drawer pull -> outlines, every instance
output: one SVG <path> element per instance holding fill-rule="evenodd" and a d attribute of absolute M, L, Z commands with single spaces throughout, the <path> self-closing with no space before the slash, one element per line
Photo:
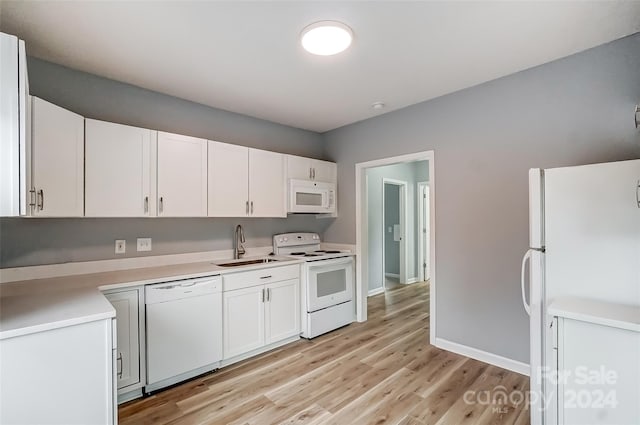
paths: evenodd
<path fill-rule="evenodd" d="M 263 276 L 259 278 L 261 279 L 267 279 L 272 278 L 272 275 L 266 275 L 268 276 Z"/>

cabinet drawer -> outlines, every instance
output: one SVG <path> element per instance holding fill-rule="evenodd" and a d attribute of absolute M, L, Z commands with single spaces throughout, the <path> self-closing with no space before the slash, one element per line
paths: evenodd
<path fill-rule="evenodd" d="M 223 290 L 226 291 L 245 288 L 275 282 L 299 278 L 300 274 L 300 264 L 294 264 L 294 265 L 266 268 L 250 271 L 234 273 L 223 275 Z"/>

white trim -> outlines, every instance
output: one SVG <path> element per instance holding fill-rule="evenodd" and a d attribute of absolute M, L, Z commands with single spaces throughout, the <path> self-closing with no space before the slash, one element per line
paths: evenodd
<path fill-rule="evenodd" d="M 400 275 L 395 273 L 385 273 L 385 276 L 387 277 L 398 278 L 399 280 Z"/>
<path fill-rule="evenodd" d="M 428 254 L 429 248 L 424 244 L 425 238 L 422 230 L 425 226 L 423 218 L 425 212 L 423 207 L 422 196 L 422 191 L 424 187 L 428 193 L 427 197 L 430 198 L 429 183 L 425 181 L 421 181 L 416 183 L 417 198 L 418 229 L 417 234 L 419 235 L 418 246 L 418 257 L 417 261 L 418 265 L 418 275 L 417 277 L 419 281 L 425 281 L 429 279 L 430 269 L 429 258 L 425 258 L 425 250 L 427 251 L 426 254 Z M 427 272 L 425 277 L 424 268 L 422 264 L 423 261 L 427 263 Z M 427 236 L 430 232 L 430 229 L 428 229 Z"/>
<path fill-rule="evenodd" d="M 435 156 L 433 150 L 357 163 L 355 167 L 355 179 L 356 235 L 356 255 L 361 261 L 357 261 L 356 274 L 356 305 L 357 321 L 362 322 L 367 320 L 367 297 L 364 295 L 368 293 L 368 242 L 367 227 L 368 223 L 367 206 L 367 182 L 366 169 L 379 166 L 418 161 L 428 161 L 428 168 L 430 191 L 430 261 L 431 268 L 430 279 L 430 344 L 435 345 L 437 329 L 436 322 L 436 284 L 435 237 Z"/>
<path fill-rule="evenodd" d="M 419 281 L 417 277 L 413 277 L 408 279 L 407 280 L 406 284 L 410 284 L 415 283 Z"/>
<path fill-rule="evenodd" d="M 380 294 L 385 292 L 385 290 L 384 286 L 380 286 L 382 287 L 372 289 L 368 291 L 368 297 L 369 297 Z"/>
<path fill-rule="evenodd" d="M 96 273 L 142 268 L 210 261 L 214 261 L 233 258 L 233 250 L 220 250 L 214 251 L 137 257 L 118 259 L 102 260 L 44 265 L 0 269 L 0 284 L 17 281 Z M 268 255 L 272 250 L 272 246 L 262 247 L 246 248 L 246 257 Z"/>
<path fill-rule="evenodd" d="M 528 376 L 530 375 L 530 368 L 528 364 L 474 348 L 453 342 L 440 338 L 436 338 L 436 347 L 478 360 L 492 365 Z"/>
<path fill-rule="evenodd" d="M 382 180 L 382 240 L 382 276 L 386 276 L 386 260 L 385 256 L 386 244 L 386 231 L 387 225 L 385 221 L 385 205 L 386 201 L 385 194 L 385 184 L 391 184 L 399 187 L 399 212 L 401 235 L 401 240 L 399 244 L 399 276 L 398 274 L 399 283 L 407 283 L 408 266 L 407 255 L 407 243 L 408 207 L 408 198 L 407 194 L 408 190 L 408 182 L 406 181 L 383 177 Z M 383 281 L 383 286 L 386 288 Z"/>

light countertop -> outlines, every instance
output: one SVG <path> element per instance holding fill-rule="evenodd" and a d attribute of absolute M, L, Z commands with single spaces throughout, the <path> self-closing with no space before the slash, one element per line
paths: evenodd
<path fill-rule="evenodd" d="M 101 292 L 123 288 L 214 275 L 221 275 L 265 268 L 269 268 L 303 263 L 303 260 L 288 257 L 270 256 L 279 261 L 236 267 L 221 267 L 222 260 L 124 270 L 4 283 L 0 285 L 0 340 L 42 331 L 103 319 L 115 316 L 115 310 Z M 251 256 L 241 260 L 252 260 Z"/>
<path fill-rule="evenodd" d="M 548 307 L 548 315 L 576 320 L 638 332 L 640 332 L 640 307 L 630 305 L 614 303 L 591 299 L 575 297 L 560 297 L 553 300 Z"/>

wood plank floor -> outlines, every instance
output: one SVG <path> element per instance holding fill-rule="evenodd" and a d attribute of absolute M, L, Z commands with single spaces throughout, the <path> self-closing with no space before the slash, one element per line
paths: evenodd
<path fill-rule="evenodd" d="M 368 299 L 369 319 L 366 323 L 356 323 L 309 341 L 302 340 L 153 395 L 119 406 L 119 421 L 121 425 L 138 424 L 334 424 L 339 425 L 364 424 L 439 425 L 477 424 L 486 425 L 529 425 L 529 412 L 522 403 L 486 404 L 482 396 L 528 390 L 528 378 L 520 375 L 433 347 L 429 343 L 429 285 L 423 282 L 410 285 L 395 285 L 385 293 Z"/>

